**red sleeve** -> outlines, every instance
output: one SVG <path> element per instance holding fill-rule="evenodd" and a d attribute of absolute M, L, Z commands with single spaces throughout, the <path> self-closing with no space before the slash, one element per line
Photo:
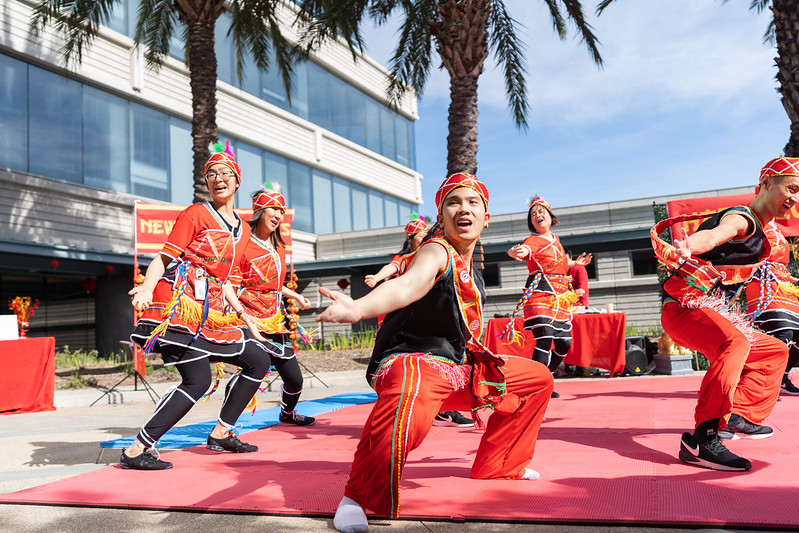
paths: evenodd
<path fill-rule="evenodd" d="M 186 248 L 194 239 L 202 228 L 200 226 L 199 209 L 205 209 L 201 204 L 193 204 L 179 214 L 171 231 L 160 253 L 172 259 L 177 259 L 185 252 Z"/>

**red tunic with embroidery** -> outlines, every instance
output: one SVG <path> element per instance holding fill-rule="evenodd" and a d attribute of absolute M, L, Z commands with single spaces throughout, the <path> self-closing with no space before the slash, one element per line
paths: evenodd
<path fill-rule="evenodd" d="M 241 287 L 239 298 L 241 302 L 257 320 L 259 331 L 266 333 L 288 333 L 282 308 L 282 288 L 286 277 L 285 248 L 281 247 L 275 248 L 271 244 L 252 235 L 245 249 L 243 258 L 240 264 Z"/>
<path fill-rule="evenodd" d="M 192 353 L 182 357 L 184 361 L 210 355 L 234 355 L 240 352 L 244 336 L 238 325 L 235 313 L 225 313 L 226 304 L 222 288 L 241 258 L 250 234 L 249 227 L 236 215 L 239 227 L 232 231 L 219 213 L 210 204 L 193 204 L 179 214 L 161 253 L 177 262 L 177 267 L 170 268 L 158 282 L 153 292 L 153 303 L 143 313 L 131 338 L 142 347 L 154 329 L 166 321 L 167 329 L 162 333 L 153 349 L 158 352 L 162 343 L 189 347 Z M 202 290 L 206 285 L 205 298 L 198 297 Z M 194 339 L 202 322 L 202 328 Z M 222 348 L 214 345 L 228 345 Z"/>
<path fill-rule="evenodd" d="M 535 284 L 532 294 L 525 304 L 524 309 L 524 318 L 545 317 L 551 320 L 562 321 L 570 321 L 572 317 L 572 304 L 567 298 L 571 291 L 570 277 L 568 273 L 568 258 L 557 236 L 553 235 L 549 237 L 539 234 L 532 234 L 523 242 L 522 246 L 529 250 L 526 260 L 529 275 L 527 285 Z"/>
<path fill-rule="evenodd" d="M 799 298 L 797 298 L 796 290 L 791 290 L 792 285 L 787 265 L 790 259 L 791 250 L 790 245 L 773 220 L 764 227 L 764 232 L 771 246 L 771 253 L 767 261 L 760 268 L 746 287 L 747 309 L 748 314 L 761 312 L 765 310 L 785 310 L 799 315 Z"/>

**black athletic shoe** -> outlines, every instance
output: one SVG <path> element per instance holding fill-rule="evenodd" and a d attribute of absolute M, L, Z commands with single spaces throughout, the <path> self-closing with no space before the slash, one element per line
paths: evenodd
<path fill-rule="evenodd" d="M 161 460 L 150 453 L 150 451 L 145 451 L 139 455 L 134 457 L 129 457 L 123 449 L 121 456 L 120 466 L 127 469 L 146 470 L 163 470 L 173 468 L 173 463 Z"/>
<path fill-rule="evenodd" d="M 462 427 L 474 427 L 474 420 L 471 419 L 464 416 L 458 411 L 449 411 L 447 412 L 441 412 L 437 414 L 432 425 L 439 426 Z"/>
<path fill-rule="evenodd" d="M 722 471 L 747 471 L 751 469 L 751 462 L 730 452 L 719 439 L 717 435 L 713 435 L 703 442 L 699 443 L 693 442 L 691 433 L 686 432 L 682 434 L 679 456 L 680 460 L 687 464 Z"/>
<path fill-rule="evenodd" d="M 314 417 L 306 416 L 300 414 L 296 412 L 296 410 L 286 413 L 281 410 L 279 417 L 279 422 L 286 424 L 291 424 L 299 426 L 306 426 L 314 424 L 316 420 Z"/>
<path fill-rule="evenodd" d="M 793 395 L 799 395 L 799 388 L 796 387 L 786 373 L 783 378 L 781 386 L 780 391 L 786 394 Z"/>
<path fill-rule="evenodd" d="M 242 442 L 238 438 L 233 431 L 229 431 L 227 437 L 220 439 L 215 438 L 209 435 L 207 439 L 207 448 L 214 451 L 228 451 L 236 453 L 248 453 L 258 451 L 258 446 Z"/>
<path fill-rule="evenodd" d="M 753 424 L 737 414 L 732 414 L 729 419 L 725 429 L 719 432 L 719 437 L 723 440 L 737 440 L 738 438 L 759 439 L 770 438 L 773 434 L 773 428 L 766 426 Z"/>
<path fill-rule="evenodd" d="M 558 398 L 560 397 L 559 393 L 553 390 L 550 397 L 553 398 Z"/>

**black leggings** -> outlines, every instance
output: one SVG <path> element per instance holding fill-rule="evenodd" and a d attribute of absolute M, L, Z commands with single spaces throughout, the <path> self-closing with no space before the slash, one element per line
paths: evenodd
<path fill-rule="evenodd" d="M 181 385 L 169 390 L 162 398 L 153 414 L 140 431 L 137 437 L 147 448 L 151 447 L 170 429 L 181 420 L 210 387 L 212 378 L 209 362 L 224 362 L 236 365 L 242 368 L 242 372 L 231 379 L 226 390 L 226 395 L 218 419 L 225 427 L 233 428 L 237 420 L 259 387 L 270 366 L 270 356 L 254 341 L 247 341 L 241 354 L 230 357 L 213 356 L 197 360 L 176 364 L 182 379 Z M 162 351 L 183 351 L 183 347 L 163 345 Z"/>
<path fill-rule="evenodd" d="M 525 321 L 525 329 L 531 330 L 536 340 L 533 352 L 532 359 L 543 364 L 549 368 L 550 372 L 554 372 L 565 358 L 571 344 L 571 322 L 563 321 L 552 321 L 544 317 L 535 317 Z"/>
<path fill-rule="evenodd" d="M 284 412 L 288 413 L 294 410 L 297 404 L 302 391 L 303 381 L 302 373 L 296 357 L 288 359 L 273 358 L 272 363 L 279 375 L 283 383 L 281 386 L 281 408 Z"/>
<path fill-rule="evenodd" d="M 789 356 L 785 371 L 786 373 L 799 362 L 799 348 L 796 347 L 799 342 L 799 318 L 793 313 L 781 310 L 766 310 L 757 317 L 755 323 L 763 332 L 780 340 L 789 346 Z"/>

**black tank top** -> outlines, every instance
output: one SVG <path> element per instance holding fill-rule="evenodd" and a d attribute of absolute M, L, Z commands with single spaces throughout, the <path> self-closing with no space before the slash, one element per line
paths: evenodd
<path fill-rule="evenodd" d="M 745 206 L 737 206 L 722 211 L 707 219 L 698 227 L 697 231 L 714 228 L 719 225 L 723 216 L 729 213 L 738 213 L 750 219 L 750 228 L 754 225 L 754 229 L 748 237 L 740 240 L 731 240 L 721 244 L 709 251 L 695 256 L 710 262 L 714 265 L 747 265 L 757 263 L 760 259 L 766 238 L 762 226 L 749 207 Z"/>
<path fill-rule="evenodd" d="M 367 380 L 371 380 L 380 363 L 387 357 L 395 353 L 406 353 L 423 352 L 446 358 L 458 364 L 465 363 L 467 334 L 455 290 L 453 264 L 433 286 L 423 298 L 403 308 L 387 314 L 377 334 L 371 359 L 367 369 Z M 484 282 L 479 269 L 472 268 L 475 283 L 479 289 L 481 304 L 485 301 L 485 293 Z"/>

